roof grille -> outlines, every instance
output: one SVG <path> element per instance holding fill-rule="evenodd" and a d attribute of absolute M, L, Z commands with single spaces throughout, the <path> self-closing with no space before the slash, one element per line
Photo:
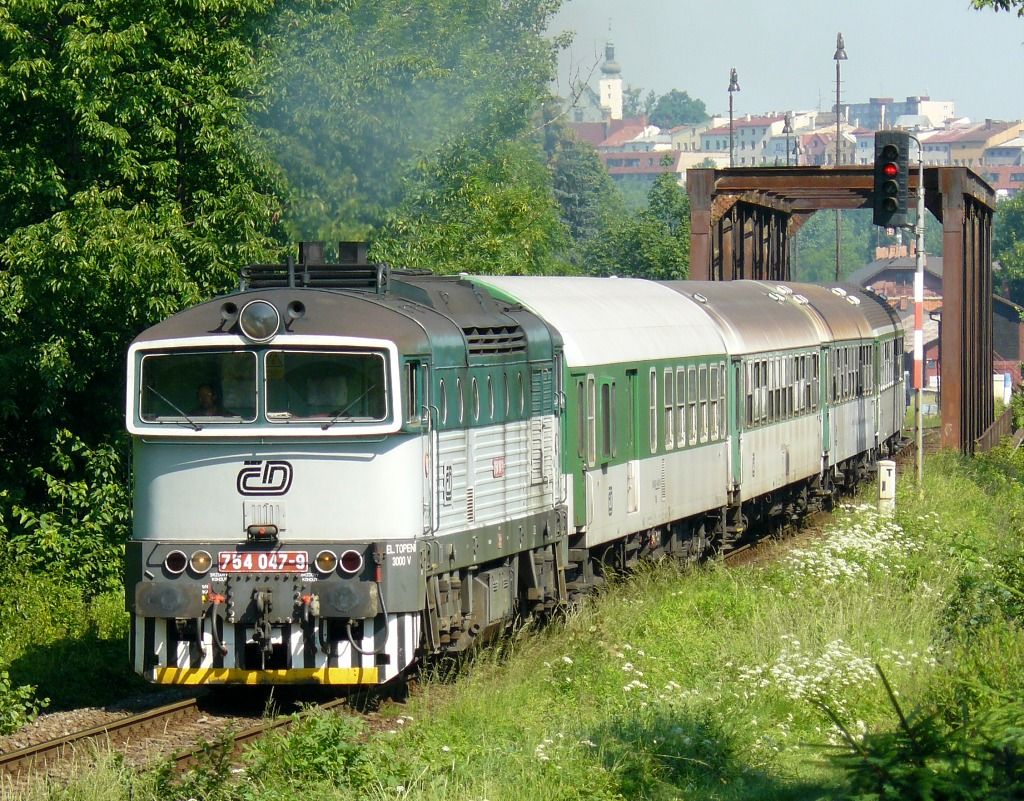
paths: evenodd
<path fill-rule="evenodd" d="M 387 291 L 390 271 L 387 265 L 368 263 L 366 242 L 341 242 L 338 247 L 339 259 L 337 263 L 327 263 L 324 258 L 322 242 L 304 242 L 299 244 L 298 263 L 290 258 L 283 264 L 254 264 L 243 267 L 240 273 L 240 289 L 244 291 L 250 289 L 307 287 L 374 291 L 380 294 Z"/>
<path fill-rule="evenodd" d="M 469 354 L 478 356 L 500 354 L 517 353 L 526 352 L 526 337 L 522 329 L 518 326 L 500 326 L 498 327 L 476 327 L 464 328 L 463 332 L 467 341 Z"/>

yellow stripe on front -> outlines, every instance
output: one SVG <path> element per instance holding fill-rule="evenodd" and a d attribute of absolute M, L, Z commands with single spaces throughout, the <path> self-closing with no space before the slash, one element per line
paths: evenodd
<path fill-rule="evenodd" d="M 250 670 L 230 668 L 166 668 L 156 668 L 149 679 L 159 684 L 199 685 L 204 684 L 239 684 L 252 685 L 275 684 L 317 684 L 340 685 L 381 684 L 380 667 L 364 668 L 339 668 L 259 670 Z"/>

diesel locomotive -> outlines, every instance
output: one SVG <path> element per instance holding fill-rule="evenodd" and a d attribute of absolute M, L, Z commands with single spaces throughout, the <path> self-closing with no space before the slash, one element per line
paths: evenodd
<path fill-rule="evenodd" d="M 882 299 L 853 287 L 752 282 L 657 282 L 622 278 L 435 275 L 367 263 L 365 246 L 342 244 L 339 263 L 325 263 L 321 245 L 306 242 L 295 261 L 244 267 L 239 291 L 183 311 L 141 333 L 128 351 L 126 421 L 133 440 L 134 524 L 126 556 L 126 603 L 132 617 L 131 659 L 138 674 L 161 684 L 306 683 L 345 685 L 387 683 L 424 656 L 463 651 L 510 626 L 517 617 L 552 610 L 601 583 L 603 571 L 664 554 L 688 560 L 735 545 L 754 524 L 783 523 L 829 502 L 898 444 L 904 408 L 902 326 Z"/>

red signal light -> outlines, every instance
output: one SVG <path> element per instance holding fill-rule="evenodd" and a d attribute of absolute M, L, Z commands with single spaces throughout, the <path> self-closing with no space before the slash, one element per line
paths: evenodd
<path fill-rule="evenodd" d="M 882 170 L 883 174 L 888 178 L 892 178 L 896 177 L 899 171 L 897 164 L 889 162 L 883 165 Z"/>

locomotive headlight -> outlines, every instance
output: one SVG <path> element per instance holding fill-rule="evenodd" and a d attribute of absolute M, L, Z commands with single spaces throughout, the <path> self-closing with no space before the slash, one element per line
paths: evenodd
<path fill-rule="evenodd" d="M 317 554 L 315 561 L 316 568 L 320 573 L 328 574 L 334 571 L 338 561 L 336 555 L 332 552 L 328 550 L 324 550 Z"/>
<path fill-rule="evenodd" d="M 164 566 L 168 573 L 173 575 L 177 575 L 183 572 L 188 564 L 188 559 L 182 551 L 174 550 L 167 554 L 164 560 Z"/>
<path fill-rule="evenodd" d="M 273 338 L 279 329 L 281 320 L 278 310 L 271 304 L 264 300 L 254 300 L 245 305 L 239 315 L 239 326 L 244 336 L 256 342 L 265 342 Z"/>
<path fill-rule="evenodd" d="M 348 575 L 352 575 L 360 572 L 363 566 L 363 558 L 362 554 L 354 550 L 347 550 L 340 556 L 340 567 L 342 572 Z"/>
<path fill-rule="evenodd" d="M 204 550 L 198 550 L 192 553 L 189 564 L 193 572 L 199 575 L 205 574 L 210 568 L 212 564 L 212 557 L 210 553 Z"/>

